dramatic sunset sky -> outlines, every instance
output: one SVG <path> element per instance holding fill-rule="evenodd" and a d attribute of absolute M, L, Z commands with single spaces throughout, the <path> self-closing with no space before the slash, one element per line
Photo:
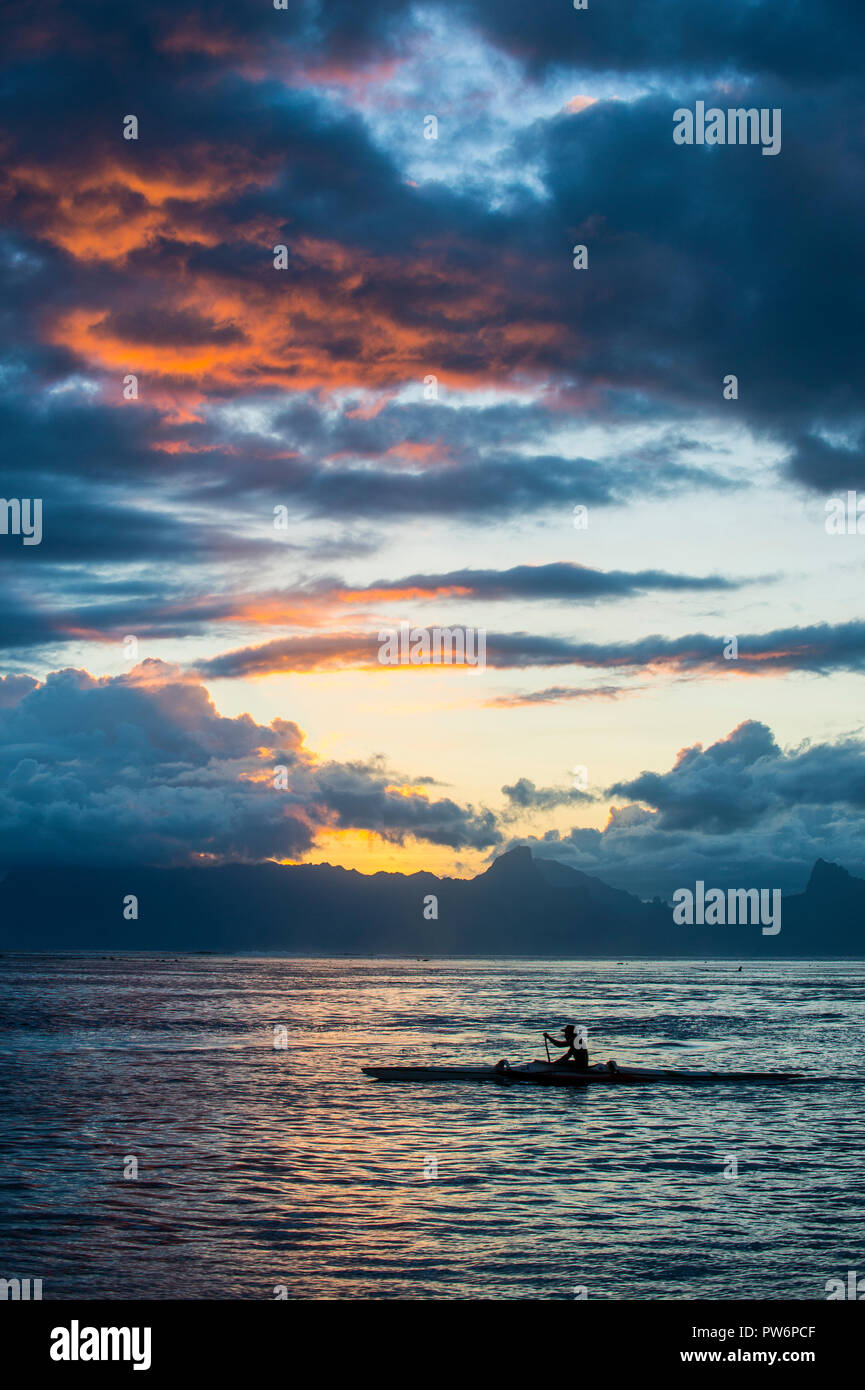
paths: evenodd
<path fill-rule="evenodd" d="M 818 854 L 865 874 L 863 536 L 826 533 L 826 500 L 864 486 L 862 213 L 865 174 L 864 9 L 860 2 L 594 0 L 581 12 L 567 0 L 314 0 L 115 4 L 13 3 L 2 90 L 2 496 L 43 499 L 42 544 L 0 534 L 0 831 L 3 865 L 276 860 L 470 875 L 517 842 L 646 896 L 695 879 L 799 889 Z M 487 670 L 380 667 L 377 632 L 398 622 L 486 629 Z M 696 103 L 781 109 L 782 151 L 673 144 L 673 111 Z M 588 246 L 588 269 L 572 268 L 574 245 Z M 738 400 L 722 396 L 728 373 L 739 377 Z M 138 117 L 139 139 L 122 138 L 127 115 Z M 288 268 L 274 269 L 274 246 L 286 245 Z"/>

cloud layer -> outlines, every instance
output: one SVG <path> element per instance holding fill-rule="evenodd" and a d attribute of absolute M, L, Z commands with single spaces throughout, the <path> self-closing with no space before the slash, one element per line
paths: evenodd
<path fill-rule="evenodd" d="M 865 624 L 849 599 L 855 557 L 839 541 L 816 584 L 824 495 L 865 486 L 865 348 L 860 233 L 865 173 L 865 12 L 860 5 L 608 0 L 577 12 L 563 0 L 367 0 L 214 3 L 199 11 L 160 0 L 138 7 L 13 4 L 3 58 L 0 301 L 4 499 L 41 499 L 45 534 L 37 547 L 0 533 L 0 830 L 14 862 L 303 858 L 324 833 L 354 832 L 487 853 L 519 814 L 560 816 L 568 801 L 530 761 L 509 776 L 500 813 L 428 793 L 427 771 L 392 776 L 374 754 L 357 764 L 320 761 L 290 720 L 219 716 L 202 682 L 294 673 L 382 672 L 377 632 L 397 620 L 485 627 L 487 665 L 536 688 L 472 688 L 485 730 L 544 720 L 631 717 L 633 691 L 684 680 L 727 691 L 736 679 L 860 676 L 865 668 Z M 787 884 L 817 852 L 857 863 L 859 745 L 824 741 L 782 753 L 763 724 L 747 722 L 709 750 L 694 745 L 669 772 L 622 776 L 611 794 L 626 801 L 603 830 L 550 831 L 550 843 L 581 866 L 646 892 L 703 862 L 751 873 L 759 858 Z M 672 112 L 697 100 L 782 111 L 784 144 L 775 159 L 748 148 L 675 145 Z M 774 536 L 750 519 L 755 496 L 767 512 L 816 509 L 810 548 L 779 561 Z M 127 633 L 176 665 L 150 660 L 125 676 L 106 676 Z M 700 544 L 716 537 L 716 509 L 731 525 L 722 564 Z M 652 545 L 652 505 L 682 518 Z M 801 704 L 802 733 L 823 716 Z"/>
<path fill-rule="evenodd" d="M 318 832 L 335 829 L 368 831 L 396 844 L 410 837 L 456 849 L 493 847 L 501 837 L 491 813 L 462 807 L 388 771 L 383 759 L 358 764 L 321 761 L 307 748 L 297 724 L 281 718 L 264 727 L 245 715 L 229 719 L 218 713 L 203 686 L 160 662 L 145 661 L 124 677 L 96 679 L 81 670 L 60 670 L 38 685 L 22 676 L 3 683 L 0 705 L 0 825 L 4 866 L 47 864 L 184 864 L 232 860 L 297 859 L 313 849 Z"/>
<path fill-rule="evenodd" d="M 555 858 L 647 898 L 658 894 L 669 900 L 677 887 L 692 887 L 699 877 L 709 886 L 779 887 L 786 892 L 801 892 L 816 857 L 839 861 L 854 873 L 865 874 L 865 856 L 861 832 L 865 795 L 865 743 L 860 737 L 782 750 L 767 725 L 749 720 L 707 748 L 697 745 L 684 749 L 667 773 L 648 772 L 608 789 L 616 802 L 604 829 L 575 828 L 569 832 L 552 832 L 530 839 L 535 854 Z"/>

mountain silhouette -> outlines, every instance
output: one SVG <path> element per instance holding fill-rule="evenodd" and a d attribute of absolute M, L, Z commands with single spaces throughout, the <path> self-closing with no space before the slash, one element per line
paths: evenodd
<path fill-rule="evenodd" d="M 649 903 L 555 860 L 533 857 L 528 847 L 519 846 L 498 857 L 486 871 L 469 880 L 440 878 L 428 873 L 363 873 L 329 865 L 228 865 L 204 868 L 74 868 L 10 870 L 0 883 L 0 950 L 125 949 L 237 951 L 275 950 L 324 953 L 474 954 L 716 957 L 865 955 L 865 881 L 819 858 L 802 893 L 783 897 L 781 933 L 764 937 L 758 925 L 684 926 L 674 923 L 671 906 L 657 898 Z M 127 921 L 123 908 L 134 894 L 138 916 Z"/>

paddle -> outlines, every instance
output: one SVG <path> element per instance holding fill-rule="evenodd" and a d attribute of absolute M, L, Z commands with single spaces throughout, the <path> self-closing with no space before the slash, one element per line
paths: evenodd
<path fill-rule="evenodd" d="M 546 1034 L 544 1034 L 544 1038 L 547 1060 L 549 1064 L 551 1062 L 548 1044 Z"/>

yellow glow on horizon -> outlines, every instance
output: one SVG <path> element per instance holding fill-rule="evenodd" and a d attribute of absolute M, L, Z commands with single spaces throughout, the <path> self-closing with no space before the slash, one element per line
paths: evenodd
<path fill-rule="evenodd" d="M 445 845 L 435 845 L 407 838 L 404 844 L 391 843 L 376 833 L 354 829 L 323 831 L 318 837 L 316 848 L 301 860 L 281 861 L 288 863 L 320 864 L 329 863 L 369 875 L 378 872 L 403 873 L 428 872 L 440 877 L 471 878 L 488 868 L 485 852 L 471 849 L 457 850 Z"/>

